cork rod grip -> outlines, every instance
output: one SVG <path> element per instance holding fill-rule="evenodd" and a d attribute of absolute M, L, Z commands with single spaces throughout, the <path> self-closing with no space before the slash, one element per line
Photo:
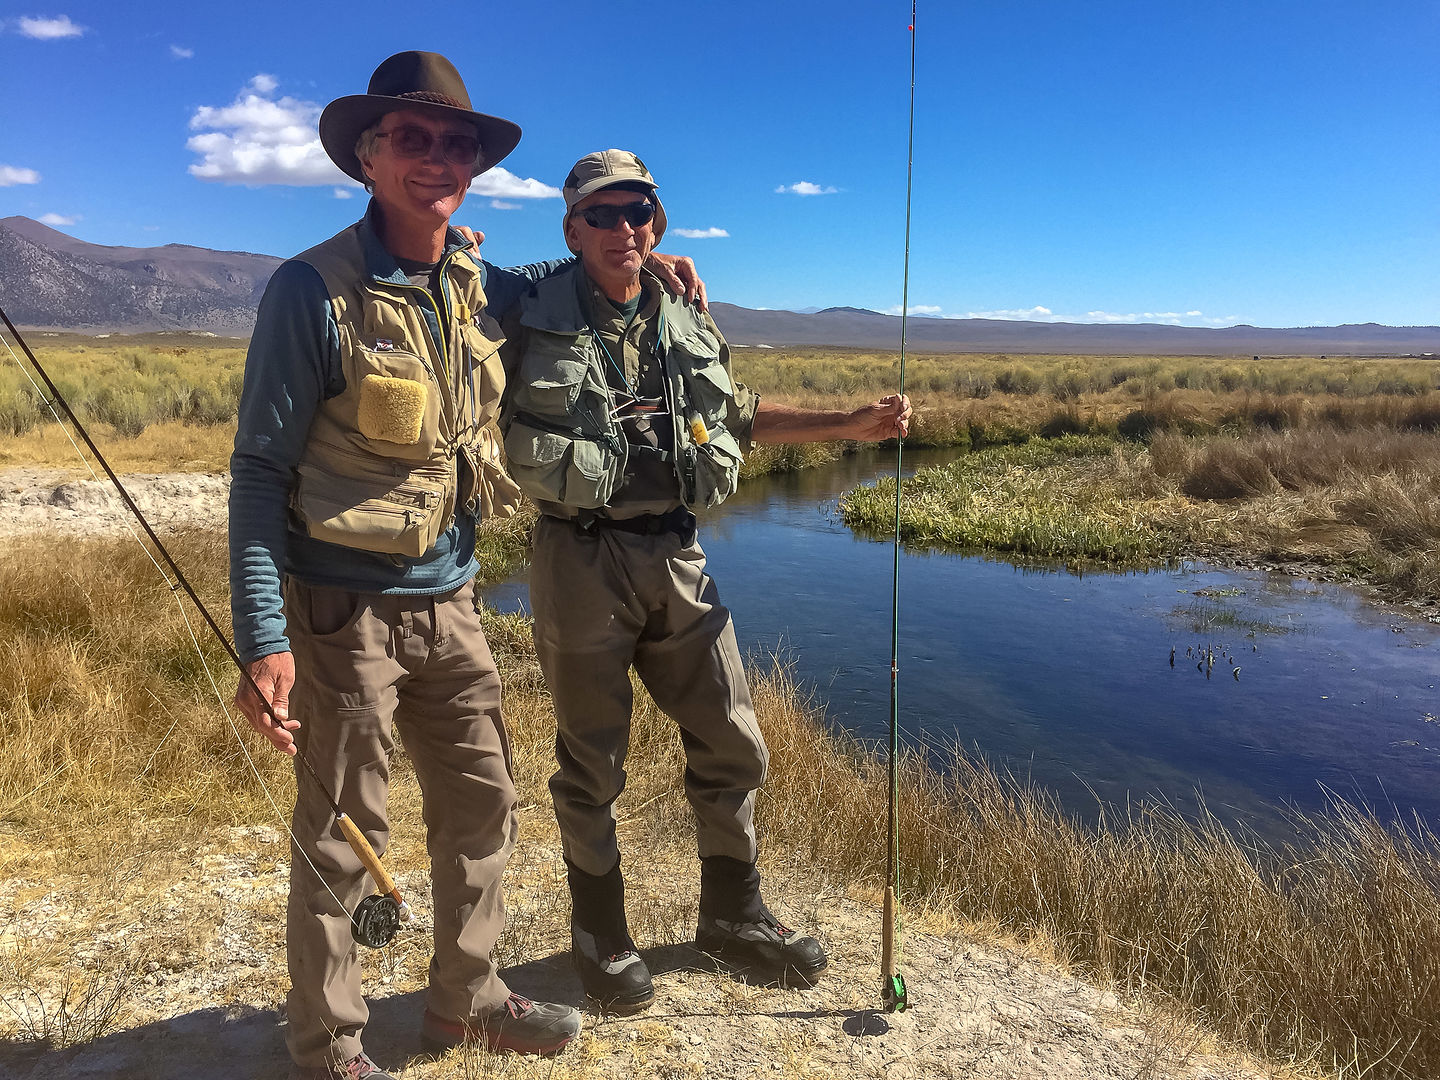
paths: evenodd
<path fill-rule="evenodd" d="M 358 827 L 348 816 L 341 814 L 337 820 L 347 840 L 377 884 L 381 892 L 390 895 L 403 910 L 407 910 L 393 879 L 383 866 L 379 858 Z"/>

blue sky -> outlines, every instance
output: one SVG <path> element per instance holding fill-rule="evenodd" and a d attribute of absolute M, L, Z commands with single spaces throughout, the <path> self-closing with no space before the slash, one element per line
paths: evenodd
<path fill-rule="evenodd" d="M 715 298 L 754 307 L 804 308 L 846 304 L 898 312 L 901 299 L 910 46 L 908 3 L 844 0 L 765 3 L 545 2 L 432 6 L 385 4 L 45 2 L 0 8 L 0 216 L 24 213 L 93 243 L 146 246 L 172 242 L 289 255 L 344 227 L 363 211 L 363 194 L 326 161 L 313 128 L 319 109 L 332 98 L 361 91 L 384 56 L 410 47 L 445 52 L 461 69 L 476 108 L 518 121 L 526 134 L 500 173 L 482 177 L 456 219 L 486 232 L 485 256 L 505 264 L 562 256 L 558 184 L 580 154 L 614 145 L 638 151 L 659 181 L 672 227 L 663 247 L 696 258 Z M 1434 0 L 1160 3 L 923 0 L 920 7 L 910 299 L 913 311 L 935 315 L 1288 326 L 1370 321 L 1401 325 L 1440 324 L 1440 4 Z"/>

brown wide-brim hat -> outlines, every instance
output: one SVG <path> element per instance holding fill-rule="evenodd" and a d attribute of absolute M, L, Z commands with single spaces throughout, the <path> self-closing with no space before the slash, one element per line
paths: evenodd
<path fill-rule="evenodd" d="M 349 176 L 364 184 L 368 180 L 354 151 L 359 135 L 386 113 L 403 109 L 420 108 L 447 112 L 476 126 L 482 153 L 471 175 L 478 175 L 496 165 L 514 149 L 521 137 L 521 128 L 510 121 L 474 111 L 466 88 L 455 66 L 445 57 L 432 52 L 408 51 L 390 56 L 375 69 L 366 94 L 342 97 L 328 103 L 321 116 L 318 127 L 322 145 L 333 162 Z"/>
<path fill-rule="evenodd" d="M 652 226 L 656 245 L 663 238 L 667 225 L 667 218 L 657 192 L 658 186 L 641 159 L 632 152 L 618 149 L 610 149 L 589 154 L 577 161 L 568 175 L 562 188 L 566 221 L 577 205 L 591 194 L 622 183 L 642 186 L 648 189 L 650 199 L 655 204 L 655 215 Z M 567 244 L 575 255 L 580 253 L 567 239 Z"/>

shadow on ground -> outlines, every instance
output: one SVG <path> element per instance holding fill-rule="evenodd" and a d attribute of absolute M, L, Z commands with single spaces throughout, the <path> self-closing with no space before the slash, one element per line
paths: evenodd
<path fill-rule="evenodd" d="M 277 1009 L 238 1004 L 198 1010 L 120 1031 L 78 1046 L 57 1049 L 43 1043 L 0 1043 L 0 1080 L 193 1080 L 272 1080 L 287 1076 L 289 1059 L 284 1043 L 284 1023 Z M 366 1051 L 383 1067 L 399 1067 L 420 1056 L 419 1027 L 424 1005 L 424 991 L 370 998 L 370 1017 L 364 1036 Z M 585 997 L 566 952 L 503 969 L 502 974 L 511 989 L 528 997 L 585 1008 Z M 712 957 L 697 950 L 692 942 L 642 950 L 648 966 L 656 977 L 677 972 L 723 970 Z M 845 1019 L 845 1030 L 852 1035 L 875 1034 L 886 1028 L 884 1019 L 868 1011 L 825 1012 Z M 819 1012 L 766 1012 L 777 1019 L 816 1018 Z"/>

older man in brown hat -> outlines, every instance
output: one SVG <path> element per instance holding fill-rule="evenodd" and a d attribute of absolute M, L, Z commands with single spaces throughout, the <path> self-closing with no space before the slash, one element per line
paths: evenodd
<path fill-rule="evenodd" d="M 701 870 L 698 946 L 757 979 L 809 986 L 828 963 L 820 944 L 777 921 L 761 899 L 753 809 L 769 757 L 751 705 L 731 620 L 706 569 L 692 510 L 716 506 L 735 490 L 742 456 L 750 443 L 881 439 L 905 433 L 910 415 L 909 401 L 895 394 L 853 411 L 806 411 L 768 403 L 733 380 L 727 346 L 708 314 L 667 295 L 643 264 L 667 226 L 652 175 L 633 153 L 609 149 L 580 159 L 564 183 L 564 237 L 581 262 L 530 287 L 506 325 L 509 384 L 502 419 L 511 474 L 543 511 L 535 531 L 530 587 L 537 653 L 558 714 L 557 771 L 550 781 L 572 893 L 572 955 L 586 993 L 602 1007 L 620 1013 L 642 1009 L 654 998 L 650 975 L 628 931 L 613 805 L 624 786 L 632 700 L 629 672 L 632 664 L 657 704 L 680 726 L 686 755 L 685 790 L 696 816 Z"/>
<path fill-rule="evenodd" d="M 512 511 L 517 491 L 501 468 L 493 424 L 505 378 L 497 352 L 502 334 L 486 307 L 504 306 L 552 265 L 507 272 L 471 257 L 464 237 L 448 225 L 474 176 L 503 160 L 521 137 L 517 125 L 473 110 L 463 81 L 447 59 L 429 52 L 391 56 L 375 71 L 367 93 L 332 101 L 320 119 L 321 140 L 332 160 L 374 194 L 363 220 L 279 267 L 266 290 L 250 346 L 232 466 L 230 529 L 232 605 L 236 645 L 279 725 L 247 686 L 236 697 L 251 723 L 285 753 L 303 755 L 377 852 L 385 850 L 392 725 L 399 728 L 423 792 L 434 895 L 434 949 L 421 1037 L 432 1051 L 478 1041 L 492 1049 L 549 1054 L 565 1045 L 580 1029 L 574 1008 L 530 1001 L 509 990 L 490 957 L 504 920 L 500 877 L 517 835 L 516 800 L 496 669 L 478 619 L 472 586 L 476 518 Z M 364 867 L 345 841 L 330 799 L 298 768 L 287 941 L 291 979 L 287 1041 L 299 1078 L 388 1077 L 365 1053 L 360 1039 L 367 1017 L 351 917 L 366 891 Z"/>

